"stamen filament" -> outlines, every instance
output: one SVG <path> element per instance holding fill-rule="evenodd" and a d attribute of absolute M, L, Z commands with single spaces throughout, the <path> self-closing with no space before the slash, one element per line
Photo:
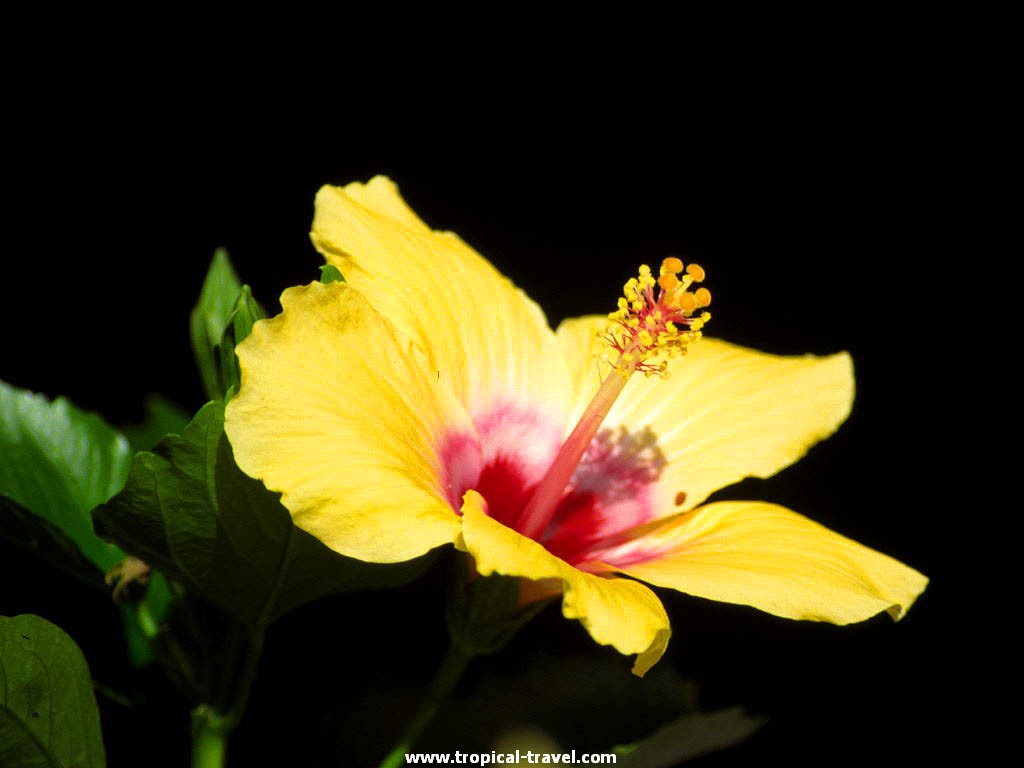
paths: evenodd
<path fill-rule="evenodd" d="M 550 468 L 535 490 L 530 500 L 522 511 L 515 527 L 521 534 L 537 541 L 549 524 L 570 480 L 585 452 L 628 380 L 628 375 L 622 375 L 617 367 L 609 373 L 577 424 L 560 449 Z"/>
<path fill-rule="evenodd" d="M 690 315 L 711 303 L 711 292 L 702 287 L 691 293 L 688 289 L 691 285 L 703 281 L 705 274 L 700 265 L 690 264 L 682 277 L 683 263 L 678 257 L 667 257 L 662 264 L 656 281 L 648 265 L 641 265 L 637 277 L 626 282 L 616 311 L 608 315 L 609 327 L 598 335 L 619 355 L 611 370 L 516 520 L 514 527 L 520 534 L 539 542 L 550 524 L 580 461 L 632 374 L 638 371 L 667 378 L 667 358 L 686 353 L 689 344 L 699 339 L 703 325 L 710 319 L 710 313 L 702 312 L 698 318 Z"/>

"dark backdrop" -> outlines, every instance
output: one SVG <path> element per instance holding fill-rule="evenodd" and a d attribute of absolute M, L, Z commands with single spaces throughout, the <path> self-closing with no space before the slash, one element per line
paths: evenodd
<path fill-rule="evenodd" d="M 661 591 L 676 631 L 664 664 L 697 681 L 706 708 L 740 703 L 772 719 L 749 744 L 699 763 L 711 767 L 770 759 L 809 765 L 840 758 L 919 759 L 948 745 L 939 724 L 962 672 L 948 654 L 956 582 L 945 544 L 942 502 L 948 486 L 941 418 L 932 394 L 946 373 L 942 309 L 950 281 L 937 267 L 955 211 L 945 203 L 950 162 L 939 157 L 928 105 L 874 79 L 879 88 L 765 88 L 698 106 L 681 93 L 676 104 L 619 106 L 611 121 L 600 99 L 554 113 L 546 104 L 475 112 L 464 104 L 418 102 L 380 124 L 357 110 L 329 120 L 310 110 L 191 101 L 188 95 L 138 102 L 126 94 L 16 121 L 23 140 L 8 151 L 14 166 L 2 279 L 0 376 L 14 385 L 69 398 L 119 424 L 139 419 L 143 394 L 156 390 L 193 410 L 204 400 L 188 346 L 188 315 L 214 247 L 226 246 L 243 279 L 272 312 L 284 287 L 316 279 L 320 262 L 307 237 L 317 186 L 389 174 L 428 224 L 458 232 L 542 305 L 551 319 L 612 309 L 622 283 L 639 265 L 673 253 L 704 264 L 715 300 L 709 333 L 776 353 L 852 351 L 859 389 L 852 417 L 839 433 L 775 479 L 746 483 L 739 495 L 781 502 L 927 573 L 933 584 L 898 626 L 883 617 L 849 628 L 791 622 Z M 426 678 L 445 645 L 438 571 L 412 586 L 383 595 L 330 599 L 304 609 L 273 627 L 249 715 L 231 747 L 238 764 L 323 764 L 340 749 L 332 736 L 343 713 L 371 692 Z M 116 686 L 132 679 L 103 623 L 115 620 L 108 604 L 5 547 L 0 548 L 3 613 L 37 612 L 59 623 L 81 644 L 97 678 Z M 132 711 L 101 701 L 112 765 L 182 765 L 187 751 L 187 710 L 153 676 L 141 687 L 160 703 Z M 606 654 L 550 609 L 500 656 L 482 663 L 512 675 L 529 650 L 544 648 L 553 655 Z M 460 691 L 467 695 L 482 681 L 478 670 Z M 177 741 L 152 753 L 163 733 Z"/>

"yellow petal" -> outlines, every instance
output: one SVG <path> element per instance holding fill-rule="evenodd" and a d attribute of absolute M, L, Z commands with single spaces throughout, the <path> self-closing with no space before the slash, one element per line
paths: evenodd
<path fill-rule="evenodd" d="M 311 240 L 327 261 L 340 269 L 348 283 L 365 295 L 369 302 L 425 353 L 429 365 L 475 417 L 506 401 L 541 405 L 563 421 L 568 395 L 567 373 L 557 343 L 541 309 L 455 234 L 430 230 L 402 200 L 394 183 L 380 176 L 364 184 L 322 188 L 317 196 Z"/>
<path fill-rule="evenodd" d="M 655 585 L 714 600 L 747 605 L 786 618 L 823 621 L 844 624 L 861 621 L 886 610 L 898 621 L 926 587 L 928 578 L 895 559 L 864 546 L 783 507 L 763 502 L 720 502 L 649 525 L 646 534 L 604 555 L 604 561 L 615 561 L 618 570 Z"/>
<path fill-rule="evenodd" d="M 422 356 L 400 338 L 358 293 L 343 283 L 315 284 L 286 290 L 281 298 L 283 313 L 259 324 L 237 349 L 243 377 L 240 392 L 226 408 L 226 429 L 240 468 L 282 494 L 282 501 L 298 525 L 340 553 L 371 562 L 395 562 L 411 559 L 455 538 L 459 520 L 444 494 L 445 475 L 435 451 L 440 436 L 454 430 L 473 433 L 466 414 L 444 383 L 425 367 Z"/>
<path fill-rule="evenodd" d="M 498 574 L 521 577 L 535 581 L 553 579 L 561 582 L 563 591 L 562 612 L 567 619 L 579 619 L 596 642 L 612 646 L 624 654 L 639 654 L 632 671 L 641 677 L 658 661 L 666 648 L 670 635 L 669 620 L 658 598 L 647 587 L 628 579 L 600 577 L 577 570 L 548 552 L 538 543 L 521 535 L 489 517 L 485 500 L 475 490 L 465 494 L 461 532 L 455 545 L 474 556 L 477 570 L 483 575 Z"/>
<path fill-rule="evenodd" d="M 609 349 L 609 345 L 598 336 L 608 325 L 607 316 L 589 315 L 584 317 L 568 318 L 561 322 L 556 330 L 556 336 L 561 346 L 570 379 L 571 403 L 570 420 L 573 424 L 578 420 L 600 385 L 603 377 L 608 374 L 608 367 L 597 362 Z"/>
<path fill-rule="evenodd" d="M 633 432 L 649 426 L 667 463 L 659 481 L 655 506 L 660 516 L 694 508 L 713 492 L 748 476 L 769 477 L 802 457 L 812 445 L 832 434 L 849 415 L 854 393 L 852 361 L 846 352 L 828 356 L 776 356 L 706 337 L 692 345 L 687 355 L 670 361 L 668 380 L 634 374 L 603 424 L 612 430 L 622 426 Z M 573 412 L 579 414 L 599 384 L 594 371 L 594 354 L 601 346 L 593 339 L 606 322 L 603 318 L 585 317 L 563 322 L 557 331 L 572 371 L 576 372 L 577 403 Z M 686 495 L 681 504 L 675 503 L 680 492 Z"/>

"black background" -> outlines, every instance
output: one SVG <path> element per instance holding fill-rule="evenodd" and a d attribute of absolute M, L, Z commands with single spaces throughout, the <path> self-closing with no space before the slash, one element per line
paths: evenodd
<path fill-rule="evenodd" d="M 948 714 L 963 705 L 964 668 L 950 617 L 962 601 L 951 549 L 949 494 L 953 473 L 940 384 L 949 382 L 950 272 L 960 209 L 950 200 L 960 160 L 941 85 L 895 54 L 880 65 L 843 57 L 764 70 L 754 61 L 739 80 L 711 88 L 689 78 L 673 90 L 638 90 L 630 83 L 582 82 L 564 71 L 541 95 L 509 78 L 490 90 L 406 81 L 385 112 L 361 97 L 358 77 L 323 77 L 311 97 L 280 104 L 269 97 L 289 90 L 269 77 L 240 91 L 225 83 L 197 93 L 170 72 L 110 89 L 101 73 L 69 73 L 53 100 L 35 101 L 10 121 L 19 139 L 8 147 L 8 249 L 3 258 L 0 377 L 12 384 L 71 400 L 120 424 L 140 419 L 143 395 L 156 390 L 193 410 L 204 401 L 188 344 L 188 317 L 214 247 L 226 245 L 239 273 L 272 312 L 281 289 L 317 278 L 320 261 L 307 239 L 318 186 L 389 174 L 428 224 L 456 231 L 541 304 L 551 319 L 609 310 L 636 265 L 676 253 L 705 266 L 715 303 L 708 333 L 775 353 L 851 351 L 859 387 L 852 417 L 836 435 L 774 479 L 748 482 L 730 495 L 781 502 L 927 573 L 933 583 L 904 621 L 895 625 L 884 616 L 847 629 L 793 622 L 661 591 L 676 632 L 664 664 L 697 681 L 705 708 L 741 704 L 772 719 L 751 742 L 698 765 L 748 765 L 767 758 L 805 766 L 841 759 L 924 759 L 954 746 Z M 425 680 L 445 645 L 439 571 L 414 585 L 385 594 L 324 600 L 274 625 L 248 717 L 231 745 L 235 764 L 325 765 L 345 751 L 332 730 L 371 691 Z M 112 607 L 5 546 L 0 551 L 3 613 L 36 612 L 59 623 L 80 643 L 98 680 L 140 689 L 155 702 L 133 712 L 101 699 L 111 765 L 183 765 L 187 758 L 187 706 L 151 675 L 138 683 L 123 663 Z M 488 665 L 512 675 L 529 649 L 544 648 L 553 655 L 609 654 L 550 609 Z M 386 743 L 397 722 L 381 722 L 382 735 L 360 734 Z M 468 694 L 481 682 L 476 670 L 459 691 Z"/>

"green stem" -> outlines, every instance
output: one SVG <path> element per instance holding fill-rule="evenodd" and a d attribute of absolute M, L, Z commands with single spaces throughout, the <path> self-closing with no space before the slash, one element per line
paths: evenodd
<path fill-rule="evenodd" d="M 246 644 L 245 652 L 233 687 L 232 696 L 229 702 L 226 718 L 228 730 L 233 730 L 239 723 L 244 713 L 264 646 L 265 630 L 257 629 L 245 640 Z"/>
<path fill-rule="evenodd" d="M 193 735 L 192 768 L 223 768 L 225 761 L 227 740 L 230 729 L 226 719 L 207 706 L 202 705 L 193 712 Z"/>
<path fill-rule="evenodd" d="M 448 698 L 474 656 L 452 642 L 446 655 L 429 685 L 425 696 L 413 718 L 405 728 L 396 745 L 380 764 L 379 768 L 397 768 L 405 763 L 404 756 L 435 716 L 442 702 Z"/>
<path fill-rule="evenodd" d="M 135 607 L 137 622 L 145 638 L 149 641 L 155 640 L 159 634 L 160 629 L 159 624 L 153 616 L 148 604 L 145 600 L 141 600 Z"/>
<path fill-rule="evenodd" d="M 243 644 L 245 649 L 240 661 L 236 655 L 230 663 L 237 670 L 230 688 L 231 693 L 226 704 L 226 711 L 222 714 L 208 704 L 199 705 L 193 713 L 192 750 L 192 768 L 224 768 L 228 738 L 242 719 L 262 652 L 265 633 L 263 629 L 256 629 L 247 637 L 242 637 L 240 632 L 236 632 L 234 640 Z"/>
<path fill-rule="evenodd" d="M 235 623 L 227 638 L 225 668 L 228 672 L 226 696 L 217 696 L 217 709 L 207 704 L 200 705 L 194 712 L 193 739 L 193 768 L 222 768 L 225 758 L 227 739 L 242 719 L 263 650 L 266 629 L 270 622 L 273 610 L 285 580 L 285 575 L 292 558 L 296 540 L 295 529 L 291 528 L 281 560 L 277 578 L 254 627 Z"/>

